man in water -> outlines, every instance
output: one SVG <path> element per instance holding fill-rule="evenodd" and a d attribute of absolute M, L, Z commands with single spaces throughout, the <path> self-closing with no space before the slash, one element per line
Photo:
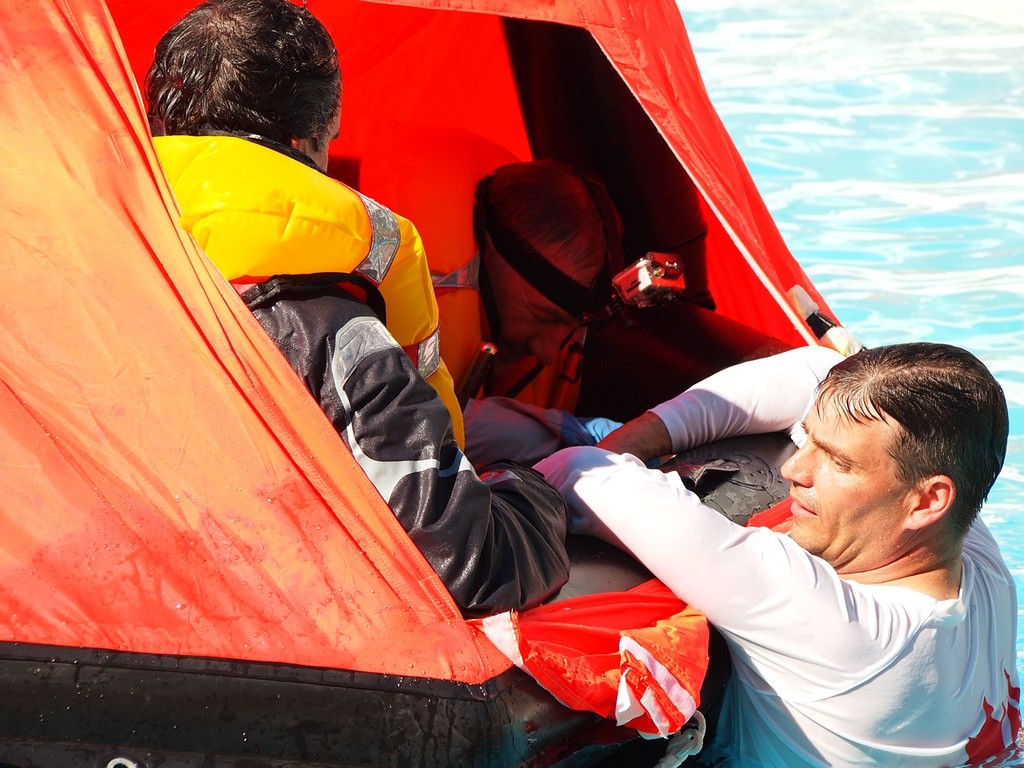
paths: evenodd
<path fill-rule="evenodd" d="M 782 766 L 892 765 L 939 766 L 981 761 L 1012 745 L 1021 724 L 1015 650 L 1017 601 L 1013 580 L 978 512 L 1001 468 L 1006 452 L 1008 417 L 1004 393 L 985 366 L 967 351 L 946 345 L 918 343 L 868 349 L 846 359 L 824 348 L 804 348 L 726 369 L 622 427 L 593 448 L 568 448 L 536 465 L 570 502 L 572 530 L 602 537 L 630 551 L 682 599 L 704 612 L 729 643 L 733 669 L 714 742 L 704 759 L 710 764 Z M 648 469 L 643 462 L 719 438 L 792 428 L 799 448 L 781 470 L 791 484 L 792 515 L 787 532 L 739 527 L 700 502 L 675 475 Z"/>

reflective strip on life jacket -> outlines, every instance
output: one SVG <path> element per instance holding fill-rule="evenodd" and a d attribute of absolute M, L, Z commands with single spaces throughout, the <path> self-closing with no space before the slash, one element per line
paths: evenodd
<path fill-rule="evenodd" d="M 388 209 L 365 195 L 359 194 L 368 214 L 372 229 L 372 237 L 368 254 L 354 271 L 366 277 L 376 284 L 380 284 L 386 276 L 396 256 L 400 243 L 399 225 L 393 213 Z"/>
<path fill-rule="evenodd" d="M 415 360 L 418 369 L 420 373 L 424 378 L 428 378 L 436 372 L 440 365 L 441 360 L 440 349 L 440 331 L 437 329 L 417 345 L 417 356 Z"/>
<path fill-rule="evenodd" d="M 480 259 L 478 251 L 468 262 L 452 272 L 443 275 L 432 273 L 432 280 L 435 290 L 466 288 L 477 290 L 479 285 Z"/>
<path fill-rule="evenodd" d="M 416 367 L 419 372 L 425 379 L 429 379 L 433 374 L 437 372 L 441 364 L 440 345 L 440 330 L 437 329 L 425 339 L 416 345 L 404 346 L 403 349 Z"/>

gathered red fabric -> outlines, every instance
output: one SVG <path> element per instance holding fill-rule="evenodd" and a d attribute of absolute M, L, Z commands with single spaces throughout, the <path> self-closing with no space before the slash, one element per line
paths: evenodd
<path fill-rule="evenodd" d="M 708 624 L 702 614 L 689 608 L 656 579 L 628 591 L 583 596 L 518 613 L 512 611 L 475 622 L 489 639 L 518 666 L 525 670 L 567 707 L 591 711 L 648 734 L 666 736 L 679 730 L 698 708 L 700 688 L 707 670 Z"/>
<path fill-rule="evenodd" d="M 668 736 L 681 730 L 700 705 L 700 692 L 708 667 L 708 623 L 702 613 L 686 605 L 658 580 L 650 580 L 629 591 L 579 597 L 518 613 L 510 612 L 473 622 L 513 663 L 522 668 L 566 706 L 580 710 L 589 710 L 648 735 Z M 791 499 L 787 499 L 752 517 L 748 525 L 781 530 L 791 518 Z"/>

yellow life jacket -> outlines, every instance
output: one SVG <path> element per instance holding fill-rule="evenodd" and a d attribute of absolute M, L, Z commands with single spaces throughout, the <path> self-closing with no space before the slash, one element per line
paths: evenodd
<path fill-rule="evenodd" d="M 181 223 L 227 279 L 235 284 L 259 282 L 273 275 L 342 272 L 359 274 L 377 285 L 386 302 L 388 329 L 449 408 L 458 444 L 463 445 L 463 423 L 451 376 L 440 355 L 438 311 L 422 242 L 414 224 L 353 189 L 281 153 L 240 138 L 221 136 L 167 136 L 154 139 L 158 156 L 181 209 Z"/>

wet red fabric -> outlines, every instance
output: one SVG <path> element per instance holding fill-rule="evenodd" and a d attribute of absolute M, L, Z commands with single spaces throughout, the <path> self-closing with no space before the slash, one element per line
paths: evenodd
<path fill-rule="evenodd" d="M 582 596 L 517 614 L 512 612 L 477 622 L 483 632 L 516 663 L 565 705 L 574 709 L 591 711 L 648 734 L 667 736 L 680 730 L 700 704 L 700 688 L 708 667 L 708 623 L 702 614 L 688 607 L 658 581 L 652 580 L 626 592 Z"/>
<path fill-rule="evenodd" d="M 511 661 L 531 675 L 560 701 L 573 709 L 592 711 L 647 734 L 665 736 L 679 731 L 700 705 L 700 689 L 708 668 L 708 623 L 703 614 L 686 605 L 658 580 L 651 580 L 629 591 L 579 597 L 518 614 L 514 612 L 474 622 Z M 792 500 L 788 498 L 752 517 L 747 525 L 784 530 L 791 518 Z"/>

